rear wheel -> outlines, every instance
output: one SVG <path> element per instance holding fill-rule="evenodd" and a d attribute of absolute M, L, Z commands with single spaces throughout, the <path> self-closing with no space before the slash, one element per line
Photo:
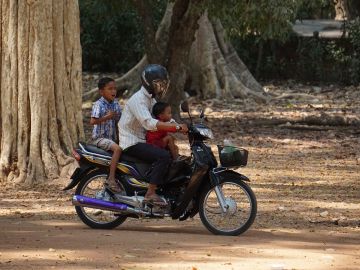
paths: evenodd
<path fill-rule="evenodd" d="M 228 235 L 238 235 L 245 232 L 253 223 L 255 219 L 257 211 L 257 201 L 254 193 L 248 185 L 240 180 L 235 179 L 233 180 L 227 180 L 219 185 L 224 197 L 226 210 L 224 213 L 221 208 L 216 194 L 215 187 L 205 191 L 200 197 L 199 214 L 203 224 L 210 231 L 215 234 Z"/>
<path fill-rule="evenodd" d="M 115 212 L 105 210 L 101 210 L 82 206 L 75 206 L 76 211 L 81 220 L 87 225 L 92 228 L 99 229 L 112 229 L 120 225 L 126 220 L 127 216 L 122 216 Z M 77 187 L 74 195 L 80 195 L 92 198 L 100 199 L 105 200 L 111 200 L 110 196 L 105 192 L 104 187 L 104 183 L 107 177 L 106 173 L 99 171 L 94 171 L 84 177 Z M 126 191 L 123 185 L 119 181 L 121 187 L 125 195 Z"/>

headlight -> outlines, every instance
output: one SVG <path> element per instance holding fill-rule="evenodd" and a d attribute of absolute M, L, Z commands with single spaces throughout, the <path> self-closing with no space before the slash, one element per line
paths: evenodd
<path fill-rule="evenodd" d="M 213 139 L 214 138 L 213 133 L 211 130 L 212 129 L 206 128 L 201 128 L 197 127 L 197 129 L 201 135 L 210 139 Z"/>

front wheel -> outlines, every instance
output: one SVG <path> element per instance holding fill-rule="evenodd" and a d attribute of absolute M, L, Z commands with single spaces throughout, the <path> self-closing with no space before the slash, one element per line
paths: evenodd
<path fill-rule="evenodd" d="M 102 210 L 81 206 L 75 206 L 76 211 L 80 219 L 87 225 L 92 228 L 97 229 L 111 229 L 117 227 L 125 221 L 127 217 L 111 211 Z M 107 174 L 101 171 L 96 170 L 85 176 L 82 180 L 77 187 L 75 194 L 98 199 L 107 200 L 107 201 L 112 199 L 109 196 L 104 190 L 104 183 L 107 177 Z M 126 194 L 125 188 L 122 184 L 121 187 L 124 191 L 124 194 Z"/>
<path fill-rule="evenodd" d="M 225 204 L 226 211 L 224 212 L 221 207 L 214 187 L 202 193 L 199 202 L 199 214 L 202 222 L 207 229 L 214 234 L 227 235 L 238 235 L 245 232 L 253 223 L 255 219 L 257 211 L 257 203 L 255 195 L 251 188 L 247 184 L 240 180 L 235 179 L 233 180 L 227 180 L 218 186 L 222 192 Z"/>

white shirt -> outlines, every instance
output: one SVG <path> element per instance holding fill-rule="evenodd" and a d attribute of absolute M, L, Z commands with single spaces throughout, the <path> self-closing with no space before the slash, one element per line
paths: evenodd
<path fill-rule="evenodd" d="M 147 91 L 143 86 L 141 89 L 131 96 L 127 102 L 123 110 L 120 120 L 118 124 L 119 132 L 119 145 L 123 150 L 140 142 L 145 143 L 146 141 L 145 136 L 147 130 L 157 130 L 156 123 L 157 125 L 158 120 L 154 119 L 151 114 L 151 110 L 156 101 Z"/>

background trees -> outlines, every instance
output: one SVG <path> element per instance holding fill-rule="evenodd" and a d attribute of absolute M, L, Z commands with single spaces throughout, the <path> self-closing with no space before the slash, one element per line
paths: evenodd
<path fill-rule="evenodd" d="M 258 101 L 266 101 L 266 96 L 261 86 L 254 78 L 242 61 L 226 36 L 222 23 L 228 26 L 228 30 L 243 35 L 250 32 L 264 38 L 276 37 L 283 38 L 288 32 L 290 28 L 289 22 L 294 18 L 296 8 L 292 1 L 256 1 L 252 2 L 240 1 L 230 1 L 223 3 L 216 3 L 212 1 L 177 1 L 167 4 L 166 12 L 156 32 L 155 28 L 156 22 L 150 11 L 155 10 L 153 1 L 131 1 L 140 15 L 145 30 L 144 39 L 146 56 L 130 71 L 118 80 L 119 86 L 135 88 L 139 85 L 139 72 L 146 63 L 155 61 L 164 65 L 168 68 L 171 78 L 171 90 L 167 99 L 173 106 L 173 110 L 177 110 L 179 102 L 184 98 L 184 89 L 194 91 L 204 98 L 229 98 L 250 96 Z"/>
<path fill-rule="evenodd" d="M 358 1 L 352 0 L 296 0 L 215 1 L 205 0 L 198 1 L 132 0 L 123 1 L 107 0 L 79 0 L 81 11 L 81 29 L 79 23 L 79 9 L 77 0 L 67 1 L 30 0 L 26 1 L 3 1 L 1 5 L 2 28 L 1 33 L 1 119 L 0 178 L 18 182 L 39 180 L 58 176 L 64 166 L 72 162 L 67 156 L 73 146 L 83 135 L 82 118 L 79 112 L 81 105 L 81 52 L 79 36 L 81 31 L 82 56 L 84 70 L 113 71 L 124 73 L 118 80 L 119 87 L 131 90 L 137 89 L 140 83 L 139 74 L 144 64 L 156 62 L 167 66 L 171 74 L 172 90 L 167 98 L 176 111 L 179 103 L 184 97 L 184 90 L 203 98 L 233 99 L 246 97 L 265 102 L 267 97 L 258 81 L 272 79 L 296 79 L 320 82 L 327 81 L 358 84 L 360 80 L 360 26 Z M 323 40 L 315 38 L 299 38 L 291 34 L 291 24 L 296 19 L 333 18 L 348 8 L 346 18 L 355 18 L 343 23 L 349 37 L 336 40 Z"/>
<path fill-rule="evenodd" d="M 215 1 L 196 1 L 196 14 L 203 16 L 198 22 L 198 28 L 195 33 L 195 38 L 190 50 L 188 63 L 183 63 L 182 70 L 187 69 L 192 71 L 186 72 L 185 83 L 180 89 L 196 93 L 201 97 L 216 97 L 225 98 L 250 96 L 261 99 L 256 94 L 263 95 L 260 85 L 255 81 L 274 79 L 291 79 L 320 82 L 321 81 L 348 83 L 359 83 L 356 66 L 358 62 L 360 54 L 356 48 L 357 31 L 360 27 L 356 20 L 343 24 L 353 38 L 319 40 L 315 38 L 304 38 L 294 35 L 291 30 L 291 23 L 296 20 L 311 19 L 331 19 L 336 17 L 335 2 L 332 0 L 265 1 L 259 0 L 256 1 L 227 1 L 219 3 Z M 170 58 L 167 48 L 171 20 L 172 8 L 167 7 L 167 1 L 122 1 L 121 9 L 134 12 L 138 23 L 132 27 L 140 34 L 137 44 L 142 44 L 147 57 L 142 57 L 141 53 L 137 54 L 136 61 L 131 62 L 134 68 L 129 71 L 129 67 L 123 67 L 116 70 L 127 74 L 119 82 L 119 87 L 134 90 L 139 86 L 138 73 L 147 62 L 149 56 L 154 58 L 149 62 L 165 62 L 155 57 L 165 59 L 168 63 Z M 83 0 L 79 2 L 96 2 L 96 5 L 109 5 L 110 1 L 100 1 Z M 121 44 L 126 42 L 126 37 L 123 42 L 113 46 L 119 50 L 126 49 Z M 128 61 L 124 62 L 119 58 L 118 63 L 130 65 Z M 353 6 L 355 11 L 357 1 L 349 1 Z M 117 27 L 121 29 L 121 20 L 117 20 Z M 129 56 L 135 46 L 128 47 Z M 242 69 L 234 71 L 234 66 Z M 107 20 L 115 19 L 108 15 Z M 151 47 L 143 44 L 156 44 Z M 87 30 L 84 27 L 82 37 Z M 86 70 L 92 67 L 84 65 Z M 190 6 L 191 1 L 184 1 Z M 148 28 L 144 33 L 144 25 Z M 85 11 L 81 17 L 86 17 Z M 177 50 L 175 45 L 171 50 Z M 186 36 L 191 36 L 190 31 Z M 88 51 L 85 45 L 84 51 Z"/>

